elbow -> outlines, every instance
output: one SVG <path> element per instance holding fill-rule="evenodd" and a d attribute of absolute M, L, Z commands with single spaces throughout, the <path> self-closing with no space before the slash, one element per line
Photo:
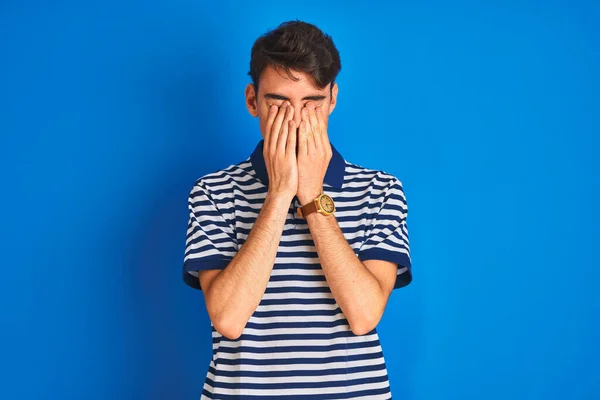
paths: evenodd
<path fill-rule="evenodd" d="M 354 334 L 355 335 L 360 336 L 365 335 L 370 332 L 375 328 L 375 325 L 365 324 L 366 323 L 358 324 L 354 324 L 350 325 L 351 330 Z"/>
<path fill-rule="evenodd" d="M 356 318 L 352 320 L 349 320 L 349 325 L 351 330 L 355 335 L 360 336 L 365 335 L 373 331 L 376 327 L 381 317 L 381 314 L 372 313 L 363 315 L 359 318 Z"/>
<path fill-rule="evenodd" d="M 237 340 L 242 334 L 245 327 L 245 324 L 239 322 L 231 318 L 222 317 L 214 318 L 211 317 L 212 322 L 215 329 L 222 335 L 228 339 L 233 340 Z"/>
<path fill-rule="evenodd" d="M 241 336 L 247 321 L 243 321 L 238 317 L 236 319 L 234 314 L 223 309 L 223 304 L 215 303 L 213 299 L 210 295 L 206 295 L 206 308 L 212 324 L 216 331 L 228 339 L 232 340 L 236 340 Z"/>

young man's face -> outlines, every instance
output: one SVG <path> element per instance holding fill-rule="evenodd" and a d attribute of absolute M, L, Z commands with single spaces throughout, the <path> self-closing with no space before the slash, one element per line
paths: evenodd
<path fill-rule="evenodd" d="M 258 117 L 262 137 L 265 138 L 265 130 L 269 108 L 273 105 L 281 106 L 287 100 L 294 109 L 294 117 L 295 125 L 299 128 L 302 117 L 301 109 L 311 102 L 315 107 L 321 107 L 321 115 L 327 127 L 328 117 L 335 107 L 338 89 L 337 84 L 328 85 L 323 89 L 316 88 L 310 75 L 296 70 L 291 70 L 292 75 L 300 80 L 296 81 L 289 78 L 283 69 L 278 71 L 269 65 L 261 75 L 258 86 L 258 93 L 255 92 L 254 85 L 250 84 L 246 87 L 246 103 L 248 110 L 253 117 Z"/>

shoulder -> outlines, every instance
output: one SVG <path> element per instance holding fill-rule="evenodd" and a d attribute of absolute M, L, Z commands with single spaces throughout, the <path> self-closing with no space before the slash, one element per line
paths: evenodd
<path fill-rule="evenodd" d="M 218 195 L 232 192 L 234 187 L 241 185 L 253 179 L 251 172 L 251 167 L 250 160 L 248 159 L 232 164 L 225 168 L 212 171 L 196 179 L 192 189 L 192 193 L 199 192 L 203 192 L 210 195 Z"/>
<path fill-rule="evenodd" d="M 359 185 L 363 186 L 367 186 L 373 191 L 379 191 L 384 192 L 393 189 L 402 191 L 402 182 L 397 176 L 387 171 L 380 169 L 374 169 L 346 161 L 344 185 L 355 186 Z"/>
<path fill-rule="evenodd" d="M 383 215 L 387 218 L 392 214 L 400 218 L 405 218 L 408 211 L 408 206 L 402 183 L 398 177 L 392 173 L 381 169 L 368 168 L 363 166 L 346 161 L 346 171 L 344 187 L 351 191 L 359 190 L 363 193 L 367 193 L 363 201 L 368 201 L 368 207 L 374 207 L 377 215 Z"/>

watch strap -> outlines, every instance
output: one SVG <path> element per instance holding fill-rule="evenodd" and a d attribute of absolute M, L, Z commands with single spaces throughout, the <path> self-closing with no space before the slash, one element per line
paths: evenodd
<path fill-rule="evenodd" d="M 317 203 L 318 197 L 314 200 L 304 205 L 297 208 L 298 213 L 301 217 L 305 218 L 306 216 L 310 214 L 318 211 L 317 207 Z"/>

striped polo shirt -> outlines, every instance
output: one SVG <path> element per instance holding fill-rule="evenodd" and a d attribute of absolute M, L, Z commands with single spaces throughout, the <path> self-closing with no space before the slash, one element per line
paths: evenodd
<path fill-rule="evenodd" d="M 355 335 L 332 294 L 326 280 L 306 221 L 297 214 L 298 198 L 294 197 L 289 209 L 269 282 L 260 303 L 237 340 L 231 340 L 221 335 L 212 325 L 213 352 L 200 399 L 390 399 L 391 394 L 386 365 L 376 328 L 364 335 Z M 200 290 L 197 270 L 224 269 L 247 239 L 267 195 L 268 179 L 261 140 L 248 158 L 224 169 L 207 174 L 197 180 L 189 196 L 189 219 L 182 277 L 188 285 Z M 347 241 L 360 260 L 377 259 L 395 262 L 399 265 L 394 289 L 410 284 L 412 278 L 406 218 L 407 206 L 401 183 L 395 176 L 380 170 L 368 169 L 346 161 L 332 144 L 333 154 L 324 179 L 323 191 L 334 199 L 336 207 L 335 217 Z"/>

